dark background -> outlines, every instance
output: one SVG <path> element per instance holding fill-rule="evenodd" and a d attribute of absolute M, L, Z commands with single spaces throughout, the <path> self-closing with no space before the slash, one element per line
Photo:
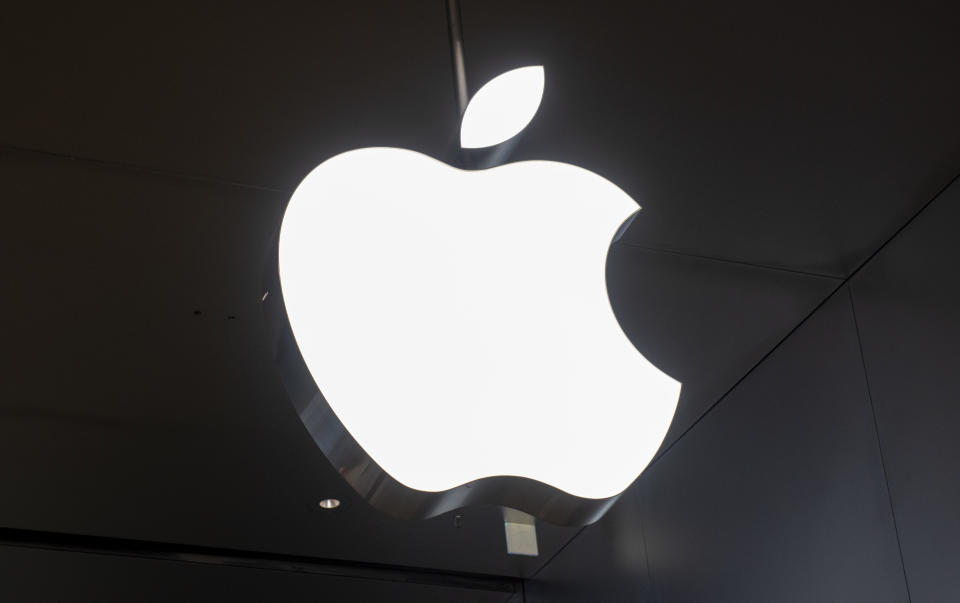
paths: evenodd
<path fill-rule="evenodd" d="M 954 2 L 533 2 L 462 0 L 463 26 L 470 91 L 510 67 L 543 63 L 548 80 L 543 105 L 510 159 L 559 159 L 597 171 L 631 194 L 645 209 L 611 253 L 607 272 L 613 304 L 628 334 L 648 358 L 685 383 L 678 413 L 659 457 L 600 522 L 581 531 L 539 523 L 540 557 L 506 556 L 499 508 L 477 507 L 425 521 L 394 521 L 359 500 L 317 450 L 290 405 L 267 346 L 259 302 L 266 249 L 293 187 L 316 163 L 350 148 L 390 144 L 449 159 L 455 149 L 457 123 L 444 2 L 374 2 L 17 3 L 0 20 L 0 182 L 3 200 L 3 377 L 0 381 L 0 599 L 15 601 L 229 600 L 746 602 L 815 601 L 939 602 L 960 599 L 960 385 L 957 381 L 960 293 L 957 275 L 960 173 L 960 10 Z M 344 501 L 337 511 L 318 511 L 316 502 L 331 495 Z"/>

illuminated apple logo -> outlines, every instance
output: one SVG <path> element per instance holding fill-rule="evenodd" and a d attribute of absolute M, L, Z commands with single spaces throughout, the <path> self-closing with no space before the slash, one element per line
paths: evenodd
<path fill-rule="evenodd" d="M 675 411 L 681 385 L 644 359 L 623 333 L 610 306 L 605 279 L 606 254 L 618 229 L 639 210 L 638 204 L 614 184 L 581 167 L 549 161 L 525 161 L 477 171 L 457 169 L 416 152 L 397 148 L 363 148 L 342 153 L 322 163 L 306 176 L 290 200 L 280 228 L 277 263 L 283 310 L 298 353 L 295 363 L 306 370 L 313 382 L 290 387 L 305 425 L 340 472 L 370 503 L 396 515 L 426 517 L 474 502 L 507 505 L 556 523 L 583 524 L 595 520 L 647 465 L 661 443 Z M 491 146 L 513 136 L 533 118 L 543 94 L 543 67 L 528 67 L 504 73 L 480 89 L 467 108 L 460 129 L 464 148 Z M 291 345 L 280 356 L 294 356 Z"/>

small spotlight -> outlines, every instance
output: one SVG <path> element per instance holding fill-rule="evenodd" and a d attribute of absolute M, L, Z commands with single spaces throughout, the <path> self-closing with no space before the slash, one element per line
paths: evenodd
<path fill-rule="evenodd" d="M 320 501 L 319 506 L 324 509 L 335 509 L 340 506 L 340 500 L 333 498 L 327 498 L 329 499 L 324 499 Z"/>

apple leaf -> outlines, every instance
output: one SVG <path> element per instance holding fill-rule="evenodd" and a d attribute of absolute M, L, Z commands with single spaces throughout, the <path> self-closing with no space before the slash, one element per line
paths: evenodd
<path fill-rule="evenodd" d="M 544 70 L 542 66 L 527 66 L 506 72 L 494 78 L 481 87 L 469 102 L 464 113 L 461 124 L 461 147 L 466 148 L 480 148 L 492 146 L 504 142 L 522 131 L 535 115 L 541 102 L 544 88 Z"/>

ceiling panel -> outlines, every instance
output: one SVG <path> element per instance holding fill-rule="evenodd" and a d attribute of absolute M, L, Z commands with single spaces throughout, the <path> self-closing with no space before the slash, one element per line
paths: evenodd
<path fill-rule="evenodd" d="M 575 532 L 543 523 L 539 530 L 541 558 L 507 556 L 500 510 L 492 506 L 464 509 L 459 529 L 450 514 L 428 521 L 399 521 L 384 515 L 357 497 L 324 458 L 298 420 L 271 357 L 259 304 L 264 260 L 283 200 L 282 194 L 98 166 L 35 154 L 0 151 L 0 179 L 8 205 L 0 234 L 10 250 L 4 268 L 8 294 L 4 300 L 7 379 L 0 380 L 0 482 L 8 485 L 0 499 L 2 526 L 181 543 L 503 575 L 529 575 Z M 317 501 L 332 496 L 345 502 L 334 512 L 319 511 Z"/>
<path fill-rule="evenodd" d="M 431 601 L 435 603 L 503 603 L 509 594 L 391 581 L 373 580 L 293 572 L 283 572 L 154 560 L 0 546 L 0 564 L 4 569 L 0 592 L 7 601 L 60 601 L 109 603 L 113 602 L 222 601 L 245 602 L 276 601 L 302 602 L 324 600 L 356 602 L 385 601 L 404 603 Z"/>
<path fill-rule="evenodd" d="M 350 148 L 369 146 L 403 146 L 442 156 L 453 142 L 456 117 L 445 14 L 442 3 L 276 1 L 269 3 L 242 1 L 226 3 L 203 0 L 150 6 L 127 2 L 21 3 L 7 7 L 0 29 L 0 51 L 5 56 L 4 93 L 0 99 L 0 143 L 281 188 L 291 188 L 321 160 Z"/>
<path fill-rule="evenodd" d="M 657 248 L 839 276 L 847 274 L 953 176 L 960 162 L 960 86 L 955 85 L 960 48 L 956 41 L 960 12 L 955 2 L 832 2 L 774 3 L 749 1 L 688 3 L 667 1 L 623 2 L 463 0 L 463 15 L 467 73 L 473 90 L 502 71 L 525 64 L 545 65 L 546 89 L 542 107 L 515 150 L 513 159 L 554 159 L 582 165 L 615 182 L 645 207 L 645 220 L 635 221 L 624 240 Z"/>
<path fill-rule="evenodd" d="M 908 600 L 847 290 L 835 296 L 756 369 L 729 396 L 645 474 L 640 483 L 643 524 L 650 569 L 661 602 L 818 601 L 868 601 L 904 603 Z M 614 551 L 600 547 L 582 554 L 607 555 L 614 564 Z"/>
<path fill-rule="evenodd" d="M 664 442 L 671 443 L 690 426 L 839 285 L 834 279 L 652 250 L 621 243 L 613 246 L 608 256 L 607 281 L 612 306 L 626 334 L 646 359 L 683 384 L 676 414 Z M 645 218 L 642 212 L 634 222 Z"/>
<path fill-rule="evenodd" d="M 957 278 L 958 243 L 956 233 L 960 218 L 960 185 L 954 184 L 855 277 L 852 287 L 867 373 L 869 378 L 913 603 L 926 603 L 960 599 L 960 545 L 960 480 L 960 439 L 956 436 L 960 423 L 960 387 L 956 373 L 960 362 L 960 282 Z"/>

